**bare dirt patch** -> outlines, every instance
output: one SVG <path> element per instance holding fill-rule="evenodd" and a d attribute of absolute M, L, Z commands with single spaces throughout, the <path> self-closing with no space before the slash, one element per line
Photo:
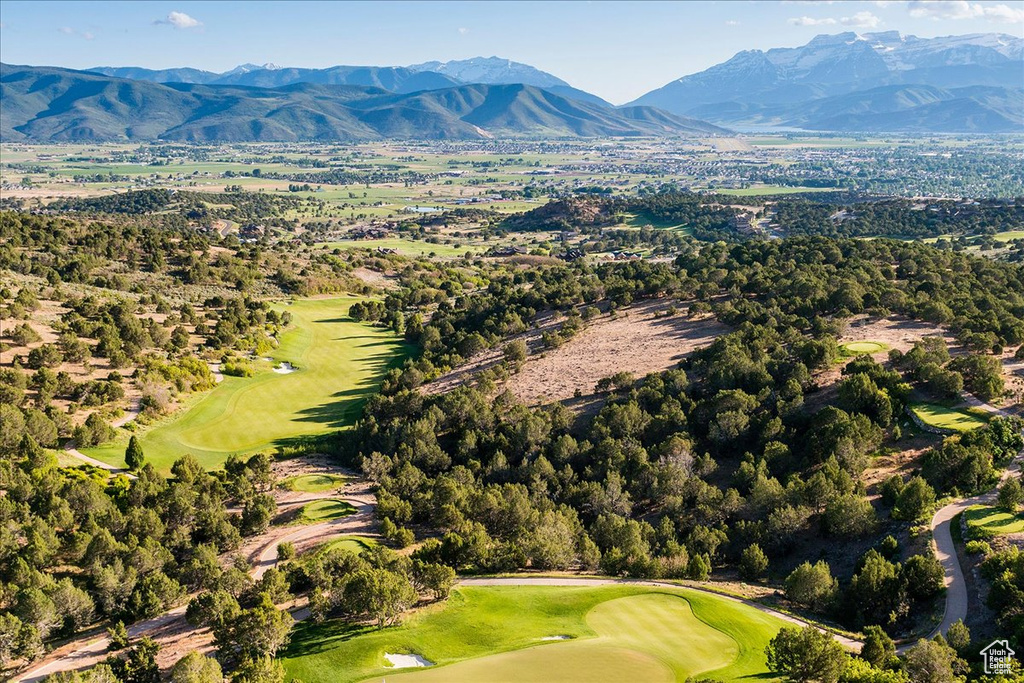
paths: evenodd
<path fill-rule="evenodd" d="M 638 377 L 671 368 L 687 355 L 710 344 L 717 337 L 729 331 L 728 327 L 711 317 L 689 318 L 685 309 L 673 315 L 665 315 L 668 308 L 678 302 L 670 300 L 655 300 L 640 303 L 596 319 L 572 339 L 555 349 L 540 349 L 539 339 L 542 332 L 557 326 L 557 321 L 549 315 L 538 320 L 535 328 L 519 336 L 532 350 L 520 372 L 507 379 L 500 388 L 509 390 L 519 399 L 529 404 L 548 403 L 572 398 L 578 390 L 583 395 L 592 394 L 598 380 L 621 371 L 629 372 Z M 428 393 L 442 393 L 470 380 L 474 374 L 499 362 L 502 348 L 495 348 L 478 355 L 465 365 L 425 387 Z"/>
<path fill-rule="evenodd" d="M 655 317 L 669 304 L 655 301 L 639 304 L 623 311 L 615 318 L 601 318 L 563 346 L 546 351 L 541 357 L 531 357 L 519 373 L 509 378 L 505 386 L 521 400 L 529 404 L 548 403 L 573 397 L 577 391 L 590 395 L 599 379 L 624 371 L 639 377 L 649 373 L 663 371 L 674 366 L 687 355 L 710 344 L 718 337 L 728 332 L 729 328 L 712 317 L 690 319 L 683 313 L 665 317 Z"/>
<path fill-rule="evenodd" d="M 870 318 L 865 315 L 851 318 L 844 334 L 838 340 L 840 344 L 871 341 L 883 343 L 888 348 L 871 355 L 885 357 L 890 349 L 897 349 L 903 352 L 910 350 L 916 342 L 927 336 L 943 336 L 950 348 L 951 353 L 957 353 L 959 344 L 949 331 L 937 325 L 896 316 L 881 318 Z"/>

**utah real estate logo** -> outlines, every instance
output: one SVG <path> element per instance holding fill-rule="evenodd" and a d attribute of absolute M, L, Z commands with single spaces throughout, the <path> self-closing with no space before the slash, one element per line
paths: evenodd
<path fill-rule="evenodd" d="M 1015 652 L 1010 648 L 1007 640 L 996 640 L 991 643 L 980 652 L 983 661 L 985 674 L 1008 674 L 1012 673 L 1012 662 Z"/>

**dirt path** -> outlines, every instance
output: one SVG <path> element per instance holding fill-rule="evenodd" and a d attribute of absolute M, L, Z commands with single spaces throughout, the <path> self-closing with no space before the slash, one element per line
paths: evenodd
<path fill-rule="evenodd" d="M 671 588 L 683 588 L 703 592 L 717 597 L 746 605 L 790 623 L 801 626 L 806 626 L 810 623 L 791 615 L 777 611 L 753 601 L 736 597 L 698 586 L 688 585 L 683 586 L 666 582 L 610 578 L 558 577 L 488 577 L 484 578 L 472 578 L 460 580 L 458 586 L 580 586 L 622 584 Z M 860 641 L 817 627 L 821 632 L 831 634 L 835 640 L 848 649 L 859 652 L 862 646 Z"/>
<path fill-rule="evenodd" d="M 253 563 L 250 575 L 257 580 L 276 564 L 278 546 L 284 542 L 293 542 L 299 550 L 348 534 L 371 535 L 375 534 L 375 521 L 373 511 L 375 500 L 366 483 L 345 486 L 344 490 L 309 493 L 275 489 L 279 515 L 285 515 L 313 501 L 328 498 L 343 500 L 358 508 L 355 514 L 321 523 L 301 526 L 275 526 L 243 545 L 239 551 Z M 208 648 L 210 644 L 209 629 L 195 629 L 185 621 L 186 604 L 151 619 L 138 622 L 127 628 L 132 639 L 144 636 L 153 637 L 162 647 L 173 642 L 173 650 L 160 653 L 177 658 L 192 650 Z M 82 669 L 96 665 L 108 656 L 109 638 L 105 635 L 92 634 L 58 648 L 42 664 L 11 679 L 13 683 L 36 683 L 57 672 Z M 282 461 L 280 468 L 291 474 L 332 469 L 321 461 L 309 468 L 295 467 L 295 461 Z M 108 464 L 95 462 L 106 469 L 112 469 Z M 298 620 L 303 616 L 301 611 L 293 615 Z M 172 664 L 173 660 L 160 663 Z M 90 461 L 88 456 L 78 455 Z"/>

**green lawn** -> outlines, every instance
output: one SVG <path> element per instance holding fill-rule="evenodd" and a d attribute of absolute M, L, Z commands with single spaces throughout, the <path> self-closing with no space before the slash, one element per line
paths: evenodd
<path fill-rule="evenodd" d="M 874 354 L 888 349 L 888 346 L 881 342 L 869 341 L 855 341 L 842 344 L 839 347 L 840 353 L 845 356 L 850 357 L 868 354 Z"/>
<path fill-rule="evenodd" d="M 963 513 L 969 530 L 969 536 L 974 537 L 988 538 L 998 535 L 1024 532 L 1024 514 L 1012 514 L 989 505 L 977 505 L 969 508 Z"/>
<path fill-rule="evenodd" d="M 927 424 L 935 427 L 960 431 L 968 431 L 983 426 L 988 422 L 987 415 L 964 408 L 955 408 L 933 403 L 913 403 L 911 408 L 918 417 Z"/>
<path fill-rule="evenodd" d="M 311 493 L 319 493 L 336 489 L 340 487 L 346 482 L 347 478 L 343 476 L 331 474 L 308 474 L 289 478 L 281 482 L 280 486 L 289 490 Z"/>
<path fill-rule="evenodd" d="M 345 536 L 325 544 L 320 548 L 320 552 L 326 552 L 334 550 L 345 550 L 358 555 L 361 551 L 370 549 L 378 545 L 378 541 L 372 538 L 352 535 L 354 536 Z"/>
<path fill-rule="evenodd" d="M 753 608 L 712 595 L 684 589 L 663 589 L 619 585 L 592 587 L 465 587 L 454 591 L 447 603 L 420 610 L 400 626 L 379 631 L 338 621 L 299 624 L 282 659 L 289 675 L 310 683 L 392 680 L 404 683 L 532 681 L 587 681 L 593 683 L 627 681 L 680 681 L 697 674 L 728 682 L 750 679 L 774 680 L 766 670 L 764 647 L 784 623 Z M 437 666 L 426 669 L 396 670 L 385 665 L 384 653 L 419 654 Z M 542 637 L 569 636 L 570 640 L 544 642 Z"/>
<path fill-rule="evenodd" d="M 332 499 L 316 500 L 302 507 L 299 519 L 302 523 L 315 523 L 327 521 L 350 515 L 356 513 L 356 508 L 350 504 L 342 500 Z"/>
<path fill-rule="evenodd" d="M 224 381 L 179 412 L 143 431 L 139 438 L 148 462 L 165 472 L 182 453 L 192 453 L 210 469 L 221 465 L 230 453 L 250 453 L 283 445 L 306 436 L 320 435 L 350 426 L 358 416 L 364 399 L 375 389 L 385 371 L 401 362 L 409 350 L 392 332 L 348 319 L 347 308 L 360 299 L 356 297 L 301 300 L 281 309 L 291 311 L 294 324 L 283 334 L 279 348 L 273 354 L 274 364 L 288 360 L 299 370 L 283 375 L 268 370 L 249 378 L 225 377 Z M 121 467 L 127 438 L 98 448 L 84 449 L 91 456 Z"/>

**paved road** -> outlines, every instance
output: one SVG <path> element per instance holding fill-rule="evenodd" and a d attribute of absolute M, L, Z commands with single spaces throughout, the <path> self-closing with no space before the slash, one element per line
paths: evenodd
<path fill-rule="evenodd" d="M 966 581 L 952 536 L 952 523 L 955 516 L 973 505 L 990 504 L 997 499 L 997 488 L 983 494 L 949 504 L 937 511 L 934 515 L 930 524 L 935 545 L 933 551 L 945 570 L 944 583 L 947 588 L 943 619 L 940 624 L 929 636 L 929 639 L 940 633 L 945 635 L 952 624 L 959 620 L 966 620 L 969 603 L 969 599 Z M 1024 462 L 1024 450 L 1010 464 L 1003 473 L 1001 482 L 1012 476 L 1018 476 Z"/>
<path fill-rule="evenodd" d="M 124 474 L 131 479 L 135 479 L 136 475 L 132 474 L 125 469 L 114 466 L 86 455 L 77 449 L 74 441 L 68 441 L 65 445 L 65 452 L 86 464 L 101 468 L 115 474 Z"/>
<path fill-rule="evenodd" d="M 706 593 L 717 597 L 746 605 L 787 622 L 800 626 L 807 626 L 809 623 L 794 616 L 777 611 L 753 601 L 732 596 L 698 586 L 689 585 L 681 586 L 677 584 L 655 581 L 603 578 L 567 577 L 492 577 L 470 578 L 459 580 L 458 586 L 583 586 L 621 584 L 673 588 L 681 587 Z M 859 652 L 862 646 L 862 642 L 816 626 L 821 632 L 830 634 L 838 642 L 848 649 Z"/>

